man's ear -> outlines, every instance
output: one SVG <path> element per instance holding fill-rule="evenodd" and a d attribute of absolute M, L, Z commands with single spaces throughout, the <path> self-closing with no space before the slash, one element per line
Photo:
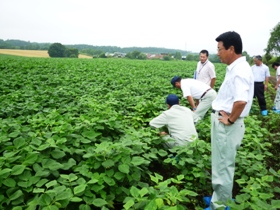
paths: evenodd
<path fill-rule="evenodd" d="M 167 106 L 168 104 L 168 109 L 172 108 L 171 107 L 168 103 Z"/>

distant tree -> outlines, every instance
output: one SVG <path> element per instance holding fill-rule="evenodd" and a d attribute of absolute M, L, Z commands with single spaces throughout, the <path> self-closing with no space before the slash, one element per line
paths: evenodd
<path fill-rule="evenodd" d="M 138 59 L 142 60 L 146 60 L 147 59 L 147 55 L 143 53 L 141 53 L 138 55 Z"/>
<path fill-rule="evenodd" d="M 104 54 L 106 53 L 102 53 L 98 56 L 101 58 L 106 58 L 108 57 Z"/>
<path fill-rule="evenodd" d="M 278 56 L 280 55 L 280 22 L 278 22 L 278 23 L 273 29 L 271 32 L 271 37 L 269 39 L 267 47 L 265 50 L 267 55 L 268 54 L 269 54 L 273 55 Z"/>
<path fill-rule="evenodd" d="M 245 56 L 247 61 L 250 63 L 251 56 L 250 58 L 250 55 L 246 52 L 248 51 L 243 51 L 242 54 L 242 56 Z"/>
<path fill-rule="evenodd" d="M 194 55 L 193 54 L 189 54 L 186 56 L 186 60 L 189 61 L 194 61 L 195 59 Z"/>
<path fill-rule="evenodd" d="M 135 50 L 135 51 L 127 53 L 125 57 L 129 58 L 130 59 L 146 59 L 147 57 L 147 56 L 139 51 Z"/>
<path fill-rule="evenodd" d="M 163 60 L 167 61 L 172 60 L 172 57 L 169 55 L 165 55 L 164 57 L 163 55 Z"/>
<path fill-rule="evenodd" d="M 79 54 L 78 49 L 72 48 L 66 48 L 64 54 L 65 57 L 78 58 Z"/>
<path fill-rule="evenodd" d="M 182 56 L 181 52 L 176 52 L 174 56 L 175 59 L 180 60 L 182 59 Z"/>
<path fill-rule="evenodd" d="M 65 57 L 65 53 L 66 47 L 60 43 L 55 43 L 51 45 L 50 46 L 48 50 L 48 53 L 50 57 Z"/>

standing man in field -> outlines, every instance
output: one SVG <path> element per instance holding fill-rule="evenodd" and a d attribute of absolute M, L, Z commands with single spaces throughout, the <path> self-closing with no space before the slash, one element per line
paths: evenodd
<path fill-rule="evenodd" d="M 278 62 L 274 62 L 272 65 L 272 69 L 273 67 L 276 71 L 276 81 L 275 90 L 277 91 L 276 94 L 274 102 L 274 112 L 279 113 L 280 113 L 280 64 Z"/>
<path fill-rule="evenodd" d="M 168 109 L 150 121 L 149 125 L 156 128 L 160 128 L 166 125 L 168 129 L 168 133 L 164 132 L 160 132 L 160 134 L 166 142 L 165 143 L 166 147 L 171 148 L 175 146 L 179 146 L 186 145 L 196 139 L 198 135 L 194 123 L 194 114 L 189 108 L 185 107 L 179 105 L 179 99 L 177 95 L 173 94 L 169 94 L 166 99 L 166 103 L 168 107 Z"/>
<path fill-rule="evenodd" d="M 183 93 L 183 97 L 187 99 L 193 111 L 195 112 L 196 116 L 196 122 L 199 120 L 203 119 L 206 113 L 211 107 L 212 101 L 216 98 L 217 92 L 208 85 L 200 81 L 193 79 L 190 78 L 182 79 L 178 76 L 174 76 L 171 81 L 171 83 L 175 88 L 180 89 L 181 89 Z M 199 105 L 196 105 L 194 99 L 199 101 Z"/>
<path fill-rule="evenodd" d="M 263 64 L 262 59 L 263 58 L 259 55 L 258 55 L 253 58 L 255 64 L 252 67 L 251 66 L 254 77 L 254 98 L 255 96 L 258 100 L 259 105 L 261 112 L 262 115 L 265 116 L 268 114 L 267 108 L 266 107 L 266 103 L 264 93 L 267 89 L 270 75 L 269 69 L 267 65 Z M 264 83 L 265 81 L 265 85 Z"/>
<path fill-rule="evenodd" d="M 201 50 L 200 54 L 199 55 L 200 60 L 197 64 L 197 67 L 195 73 L 195 79 L 204 83 L 208 85 L 212 88 L 214 88 L 216 77 L 215 67 L 208 59 L 209 54 L 207 50 Z"/>
<path fill-rule="evenodd" d="M 212 162 L 212 181 L 213 193 L 210 207 L 206 208 L 213 210 L 221 207 L 226 208 L 225 203 L 232 198 L 233 183 L 235 167 L 235 159 L 237 151 L 241 144 L 245 131 L 244 119 L 249 113 L 252 104 L 254 89 L 254 77 L 250 66 L 245 56 L 242 56 L 242 40 L 239 34 L 233 31 L 229 31 L 222 34 L 216 38 L 218 55 L 222 63 L 227 64 L 225 78 L 212 105 L 213 110 L 211 116 L 211 140 Z M 223 202 L 223 205 L 217 205 L 217 201 Z"/>

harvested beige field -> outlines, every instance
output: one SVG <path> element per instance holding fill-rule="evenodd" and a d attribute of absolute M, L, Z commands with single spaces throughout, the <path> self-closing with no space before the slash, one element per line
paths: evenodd
<path fill-rule="evenodd" d="M 22 50 L 6 49 L 0 49 L 0 54 L 13 55 L 19 56 L 32 57 L 49 57 L 48 53 L 47 51 L 39 50 Z M 91 56 L 83 55 L 79 55 L 79 58 L 92 58 Z"/>

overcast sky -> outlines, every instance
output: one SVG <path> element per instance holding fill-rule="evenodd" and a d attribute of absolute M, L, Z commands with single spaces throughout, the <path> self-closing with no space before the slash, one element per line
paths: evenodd
<path fill-rule="evenodd" d="M 241 35 L 243 42 L 243 50 L 248 52 L 251 56 L 259 54 L 263 55 L 272 30 L 280 20 L 280 0 L 201 0 L 143 0 L 139 1 L 131 0 L 12 0 L 0 0 L 0 39 L 18 39 L 33 42 L 46 42 L 51 43 L 58 42 L 64 44 L 86 44 L 98 46 L 139 47 L 158 47 L 185 50 L 195 52 L 206 49 L 211 53 L 216 53 L 217 45 L 215 38 L 223 32 L 234 30 Z"/>

